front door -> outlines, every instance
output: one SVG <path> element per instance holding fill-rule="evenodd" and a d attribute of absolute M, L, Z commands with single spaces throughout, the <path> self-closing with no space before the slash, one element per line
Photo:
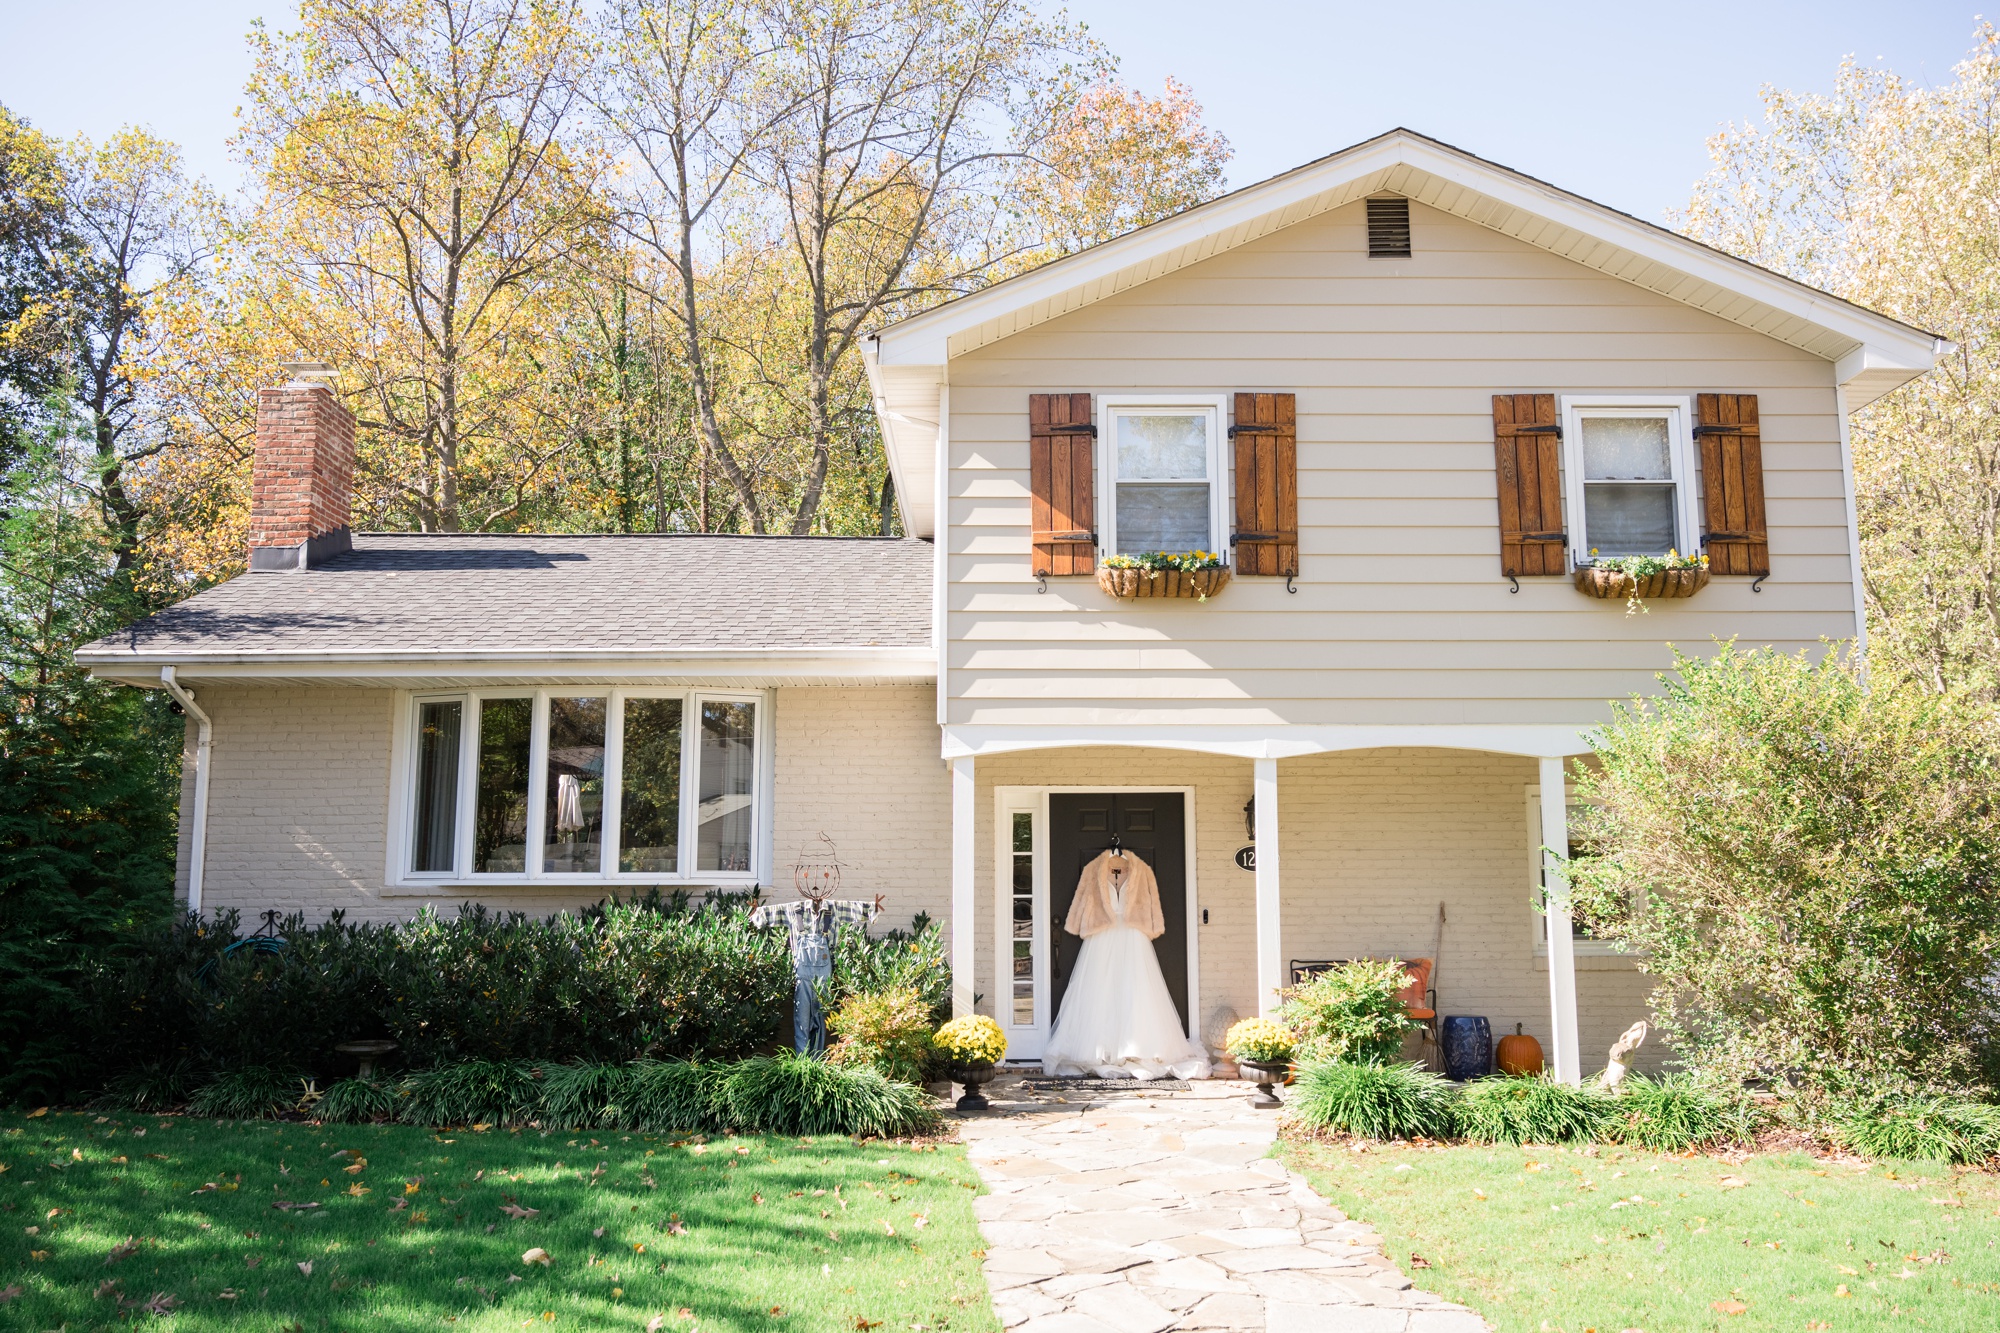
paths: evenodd
<path fill-rule="evenodd" d="M 1129 792 L 1097 794 L 1052 793 L 1049 797 L 1048 937 L 1053 943 L 1049 981 L 1052 1014 L 1059 1016 L 1065 989 L 1083 942 L 1062 928 L 1084 867 L 1112 845 L 1115 832 L 1122 846 L 1152 867 L 1158 882 L 1165 932 L 1153 942 L 1165 981 L 1186 1029 L 1188 1016 L 1187 879 L 1184 798 L 1182 793 Z"/>

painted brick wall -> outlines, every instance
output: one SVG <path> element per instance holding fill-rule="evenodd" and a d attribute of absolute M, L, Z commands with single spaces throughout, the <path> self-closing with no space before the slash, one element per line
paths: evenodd
<path fill-rule="evenodd" d="M 1535 761 L 1467 752 L 1410 749 L 1349 752 L 1286 760 L 1279 764 L 1284 891 L 1281 905 L 1284 958 L 1431 955 L 1438 903 L 1444 901 L 1448 919 L 1439 976 L 1441 1012 L 1484 1014 L 1501 1036 L 1518 1022 L 1550 1048 L 1547 972 L 1533 948 L 1540 918 L 1532 911 L 1526 790 L 1537 778 Z M 1201 1031 L 1210 1040 L 1229 1020 L 1255 1012 L 1255 880 L 1235 865 L 1234 852 L 1246 843 L 1243 808 L 1253 789 L 1250 760 L 1105 746 L 1006 755 L 978 762 L 978 989 L 989 1014 L 999 990 L 994 949 L 993 789 L 997 786 L 1194 786 L 1196 905 L 1209 911 L 1209 924 L 1198 927 Z M 1602 1067 L 1602 1053 L 1625 1027 L 1642 1016 L 1648 983 L 1626 959 L 1579 959 L 1579 1010 L 1585 1070 Z"/>
<path fill-rule="evenodd" d="M 353 688 L 203 687 L 196 695 L 215 723 L 204 903 L 211 909 L 237 908 L 249 922 L 268 907 L 322 917 L 338 907 L 354 920 L 405 920 L 431 901 L 447 912 L 471 897 L 445 894 L 427 897 L 384 894 L 392 691 Z M 790 894 L 790 865 L 822 828 L 836 839 L 849 891 L 886 894 L 889 923 L 899 926 L 924 909 L 943 920 L 949 905 L 949 774 L 939 759 L 932 692 L 925 685 L 875 688 L 790 688 L 777 691 L 775 845 L 780 897 Z M 604 895 L 591 889 L 495 888 L 478 896 L 496 907 L 540 914 L 588 905 Z M 185 895 L 187 831 L 184 827 L 178 883 Z M 183 809 L 191 808 L 189 784 L 184 778 Z"/>

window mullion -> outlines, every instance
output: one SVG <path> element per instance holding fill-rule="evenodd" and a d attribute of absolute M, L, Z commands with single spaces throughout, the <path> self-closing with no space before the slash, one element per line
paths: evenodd
<path fill-rule="evenodd" d="M 481 713 L 479 696 L 473 692 L 463 696 L 461 731 L 460 773 L 457 797 L 456 823 L 457 827 L 453 861 L 455 878 L 466 878 L 471 872 L 475 831 L 477 788 L 477 762 Z"/>
<path fill-rule="evenodd" d="M 695 843 L 699 830 L 698 824 L 700 780 L 699 767 L 699 740 L 701 727 L 700 694 L 689 690 L 683 696 L 681 739 L 682 752 L 680 771 L 681 796 L 679 812 L 680 834 L 676 860 L 677 874 L 685 880 L 696 874 Z"/>
<path fill-rule="evenodd" d="M 600 838 L 600 874 L 610 876 L 618 873 L 621 865 L 624 714 L 625 694 L 618 689 L 607 693 L 603 798 Z"/>
<path fill-rule="evenodd" d="M 532 878 L 541 874 L 545 817 L 547 746 L 547 734 L 549 722 L 549 699 L 546 691 L 536 691 L 533 697 L 530 730 L 529 761 L 524 866 L 525 874 Z"/>

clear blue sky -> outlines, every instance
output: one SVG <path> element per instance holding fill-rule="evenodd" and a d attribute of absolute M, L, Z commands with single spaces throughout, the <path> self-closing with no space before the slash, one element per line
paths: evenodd
<path fill-rule="evenodd" d="M 1722 122 L 1757 116 L 1760 84 L 1824 91 L 1844 54 L 1929 82 L 1943 81 L 1971 44 L 1978 10 L 1972 3 L 1908 0 L 1890 3 L 1681 0 L 1677 3 L 1411 3 L 1407 0 L 1313 4 L 1267 0 L 1077 0 L 1068 8 L 1123 57 L 1126 79 L 1154 89 L 1167 74 L 1188 82 L 1236 149 L 1231 184 L 1244 185 L 1394 126 L 1405 125 L 1653 221 L 1682 203 L 1705 166 L 1703 140 Z M 181 143 L 193 167 L 219 185 L 237 180 L 225 147 L 248 66 L 243 34 L 260 14 L 282 28 L 293 10 L 281 0 L 0 0 L 0 100 L 50 133 L 101 136 L 122 123 L 137 122 Z"/>

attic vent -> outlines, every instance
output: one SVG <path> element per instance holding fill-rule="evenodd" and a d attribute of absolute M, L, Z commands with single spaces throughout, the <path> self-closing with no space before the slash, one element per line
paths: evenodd
<path fill-rule="evenodd" d="M 1370 197 L 1366 201 L 1369 256 L 1374 257 L 1411 257 L 1412 249 L 1408 199 L 1399 196 Z"/>

